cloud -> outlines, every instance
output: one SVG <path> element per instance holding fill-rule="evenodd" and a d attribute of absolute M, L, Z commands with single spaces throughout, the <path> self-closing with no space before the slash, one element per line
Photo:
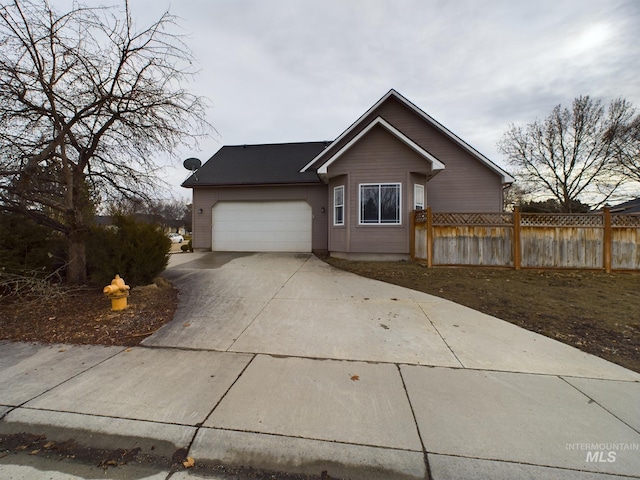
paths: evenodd
<path fill-rule="evenodd" d="M 196 0 L 129 0 L 135 17 L 141 26 L 156 18 L 167 8 L 183 19 L 182 26 L 190 35 L 187 41 L 200 61 L 201 73 L 190 88 L 212 99 L 210 118 L 221 137 L 204 143 L 202 152 L 178 152 L 184 157 L 199 156 L 205 161 L 223 144 L 319 140 L 335 138 L 392 87 L 493 160 L 503 165 L 495 145 L 510 122 L 526 123 L 545 116 L 559 103 L 569 105 L 576 96 L 588 94 L 607 101 L 620 95 L 639 107 L 640 45 L 636 28 L 640 25 L 640 3 L 636 0 L 539 0 L 535 2 L 514 2 L 510 0 L 320 0 L 218 0 L 214 1 Z"/>

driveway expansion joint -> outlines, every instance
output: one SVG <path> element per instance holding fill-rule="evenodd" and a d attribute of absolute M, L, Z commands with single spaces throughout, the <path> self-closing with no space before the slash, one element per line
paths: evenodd
<path fill-rule="evenodd" d="M 191 441 L 191 445 L 195 439 L 198 432 L 203 426 L 211 416 L 216 409 L 227 395 L 233 387 L 241 378 L 244 373 L 249 367 L 253 362 L 257 356 L 257 354 L 253 354 L 251 358 L 226 390 L 215 404 L 213 407 L 202 421 L 196 425 L 198 429 L 195 433 Z"/>
<path fill-rule="evenodd" d="M 633 426 L 623 418 L 622 418 L 604 405 L 590 395 L 585 392 L 580 388 L 578 386 L 574 385 L 561 376 L 559 376 L 560 379 L 571 387 L 576 390 L 589 399 L 589 403 L 594 403 L 614 417 L 621 422 L 640 435 L 640 429 Z M 608 380 L 592 379 L 598 381 L 606 381 Z"/>
<path fill-rule="evenodd" d="M 411 400 L 402 372 L 400 365 L 396 363 L 396 367 L 399 375 L 402 382 L 403 388 L 410 408 L 417 434 L 419 438 L 424 458 L 425 468 L 427 472 L 427 478 L 431 478 L 431 473 L 428 459 L 427 452 L 423 438 L 418 423 L 414 407 Z"/>
<path fill-rule="evenodd" d="M 449 350 L 459 364 L 460 364 L 461 368 L 466 368 L 466 367 L 455 352 L 451 346 L 444 337 L 433 321 L 431 319 L 420 302 L 419 302 L 414 299 L 414 301 L 418 306 L 424 315 L 436 332 L 440 338 Z"/>
<path fill-rule="evenodd" d="M 79 415 L 83 417 L 103 419 L 107 419 L 128 421 L 137 422 L 154 425 L 161 425 L 183 427 L 196 428 L 198 424 L 191 424 L 147 419 L 143 418 L 129 417 L 90 413 L 82 413 L 68 410 L 45 408 L 39 408 L 23 406 L 13 408 L 13 412 L 19 410 L 24 411 L 45 412 L 66 414 Z"/>
<path fill-rule="evenodd" d="M 115 352 L 111 355 L 91 365 L 84 369 L 79 371 L 73 375 L 67 377 L 62 381 L 42 391 L 38 394 L 19 404 L 13 406 L 16 408 L 23 408 L 26 404 L 39 398 L 57 388 L 69 382 L 104 363 L 129 350 L 129 347 L 122 347 L 121 350 Z M 83 345 L 64 345 L 70 348 L 78 347 L 79 348 L 83 347 Z M 60 344 L 48 345 L 52 348 L 60 348 Z M 40 344 L 38 345 L 46 346 L 46 344 Z M 112 349 L 116 347 L 108 347 Z M 4 417 L 3 414 L 0 419 Z"/>
<path fill-rule="evenodd" d="M 361 443 L 327 439 L 318 437 L 309 437 L 283 434 L 246 429 L 223 428 L 217 427 L 212 427 L 202 426 L 202 430 L 226 432 L 244 433 L 272 437 L 284 438 L 296 440 L 307 440 L 332 444 L 355 446 L 402 452 L 421 453 L 425 453 L 423 450 L 419 449 L 404 448 L 391 446 Z"/>

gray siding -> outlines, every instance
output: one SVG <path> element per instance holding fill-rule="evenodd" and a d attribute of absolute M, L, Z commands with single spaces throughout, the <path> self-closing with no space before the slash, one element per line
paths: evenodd
<path fill-rule="evenodd" d="M 414 173 L 430 171 L 429 163 L 413 150 L 400 141 L 383 127 L 379 126 L 373 129 L 329 167 L 328 172 L 331 199 L 333 203 L 333 187 L 345 184 L 345 227 L 334 227 L 331 216 L 329 249 L 331 252 L 362 253 L 409 254 L 409 239 L 410 213 L 413 208 L 413 184 L 421 178 L 424 186 L 425 175 Z M 359 186 L 363 183 L 401 183 L 401 225 L 359 225 Z"/>
<path fill-rule="evenodd" d="M 362 121 L 363 128 L 380 115 L 383 118 L 445 164 L 445 169 L 429 181 L 427 203 L 434 211 L 455 212 L 502 212 L 502 188 L 500 176 L 434 127 L 419 117 L 412 111 L 392 97 L 391 97 Z M 325 151 L 324 158 L 328 158 L 360 132 L 356 130 Z"/>
<path fill-rule="evenodd" d="M 193 189 L 193 248 L 198 249 L 211 249 L 212 243 L 212 208 L 218 201 L 265 201 L 288 200 L 305 200 L 312 208 L 313 214 L 312 227 L 313 231 L 312 246 L 313 250 L 327 250 L 327 230 L 329 211 L 327 200 L 327 186 L 323 184 L 316 184 L 312 185 L 273 186 L 229 187 L 205 187 Z M 321 212 L 324 207 L 325 213 Z M 203 213 L 197 212 L 201 209 Z"/>
<path fill-rule="evenodd" d="M 351 190 L 348 175 L 341 175 L 330 179 L 329 184 L 329 203 L 330 207 L 329 212 L 328 226 L 329 234 L 329 251 L 335 251 L 344 252 L 348 251 L 349 239 L 349 223 L 350 219 L 353 215 L 349 206 L 349 199 Z M 344 186 L 344 225 L 340 226 L 334 226 L 334 213 L 333 209 L 334 205 L 334 188 L 338 186 Z"/>

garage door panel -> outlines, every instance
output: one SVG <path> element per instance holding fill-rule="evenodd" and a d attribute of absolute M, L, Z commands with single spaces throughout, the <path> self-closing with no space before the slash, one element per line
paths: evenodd
<path fill-rule="evenodd" d="M 213 207 L 212 213 L 213 235 L 212 249 L 219 251 L 268 251 L 311 252 L 312 224 L 312 211 L 310 205 L 303 201 L 287 201 L 285 202 L 220 202 Z"/>
<path fill-rule="evenodd" d="M 304 241 L 304 237 L 292 232 L 287 236 L 290 238 L 283 238 L 282 232 L 261 232 L 259 241 L 261 245 L 266 242 L 270 242 L 275 243 L 275 242 L 288 243 Z M 246 232 L 223 232 L 216 235 L 215 239 L 218 245 L 222 242 L 241 242 L 251 244 L 256 244 L 255 240 L 251 238 L 247 238 Z M 252 251 L 259 251 L 257 250 L 249 250 Z"/>
<path fill-rule="evenodd" d="M 300 244 L 297 242 L 284 242 L 280 241 L 274 242 L 265 241 L 260 243 L 260 252 L 308 252 L 305 250 L 300 250 Z M 254 242 L 248 242 L 238 241 L 234 243 L 233 250 L 226 250 L 224 251 L 254 252 L 256 251 Z"/>
<path fill-rule="evenodd" d="M 282 233 L 284 232 L 296 235 L 300 234 L 302 236 L 311 232 L 311 228 L 300 228 L 298 224 L 287 224 L 271 222 L 258 222 L 236 223 L 228 222 L 220 223 L 216 222 L 214 227 L 217 227 L 216 238 L 221 238 L 225 235 L 232 232 L 242 234 L 250 234 L 254 232 L 260 232 L 261 234 L 276 233 Z"/>

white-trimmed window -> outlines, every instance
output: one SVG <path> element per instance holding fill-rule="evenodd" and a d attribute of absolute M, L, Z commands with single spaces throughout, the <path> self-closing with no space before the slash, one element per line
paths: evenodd
<path fill-rule="evenodd" d="M 414 210 L 424 210 L 425 203 L 424 198 L 424 186 L 419 184 L 414 184 Z"/>
<path fill-rule="evenodd" d="M 334 211 L 333 220 L 333 226 L 339 226 L 344 225 L 344 186 L 338 186 L 334 188 L 333 213 Z"/>
<path fill-rule="evenodd" d="M 364 225 L 376 224 L 381 225 L 401 225 L 401 183 L 388 183 L 378 184 L 368 183 L 359 185 L 359 224 Z"/>

